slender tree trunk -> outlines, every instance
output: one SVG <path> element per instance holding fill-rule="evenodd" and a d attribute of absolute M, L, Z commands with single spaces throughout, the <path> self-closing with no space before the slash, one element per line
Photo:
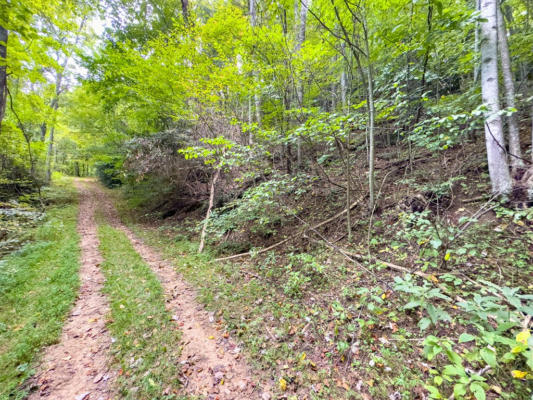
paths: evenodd
<path fill-rule="evenodd" d="M 351 202 L 351 174 L 350 151 L 351 135 L 351 131 L 349 128 L 346 143 L 346 175 L 347 179 L 346 186 L 346 193 L 347 227 L 347 233 L 348 241 L 352 241 L 351 216 L 351 206 L 350 208 Z"/>
<path fill-rule="evenodd" d="M 507 32 L 503 16 L 503 15 L 499 6 L 497 10 L 498 28 L 498 42 L 500 53 L 500 59 L 505 90 L 506 107 L 511 108 L 516 108 L 515 103 L 515 88 L 511 65 L 511 61 L 509 51 L 507 40 Z M 509 139 L 510 163 L 513 168 L 523 167 L 524 164 L 521 158 L 520 135 L 517 114 L 518 113 L 514 112 L 508 117 Z"/>
<path fill-rule="evenodd" d="M 261 96 L 259 92 L 257 90 L 259 89 L 259 85 L 258 85 L 254 94 L 255 111 L 257 124 L 260 129 L 262 126 L 262 121 L 261 102 Z M 256 78 L 256 82 L 259 82 L 258 75 L 257 71 L 255 74 Z"/>
<path fill-rule="evenodd" d="M 252 131 L 251 126 L 253 122 L 252 105 L 252 101 L 251 97 L 248 97 L 248 122 L 250 126 L 249 129 L 249 143 L 250 145 L 253 144 L 253 135 Z"/>
<path fill-rule="evenodd" d="M 189 25 L 189 1 L 187 0 L 181 0 L 181 4 L 182 8 L 183 19 L 185 23 L 185 25 Z"/>
<path fill-rule="evenodd" d="M 62 66 L 62 70 L 57 73 L 56 80 L 56 90 L 55 97 L 52 101 L 51 108 L 56 112 L 59 106 L 59 100 L 61 95 L 63 91 L 63 82 L 68 65 L 70 60 L 70 56 L 67 56 Z M 46 173 L 47 181 L 49 182 L 51 178 L 51 172 L 52 160 L 54 148 L 54 137 L 55 119 L 55 115 L 52 117 L 54 118 L 53 123 L 50 129 L 49 143 L 47 155 L 47 168 Z M 86 15 L 81 22 L 77 33 L 74 46 L 77 47 L 81 37 L 81 33 L 84 27 L 87 20 Z M 44 136 L 46 133 L 44 131 Z"/>
<path fill-rule="evenodd" d="M 4 27 L 0 26 L 0 42 L 2 42 L 0 45 L 0 84 L 0 134 L 3 118 L 4 118 L 7 101 L 7 67 L 5 63 L 7 56 L 7 51 L 8 31 Z"/>
<path fill-rule="evenodd" d="M 363 24 L 364 38 L 367 62 L 368 62 L 367 68 L 368 106 L 368 115 L 369 119 L 368 128 L 368 150 L 369 172 L 369 208 L 372 213 L 374 211 L 375 201 L 375 141 L 374 134 L 375 112 L 374 95 L 373 68 L 370 49 L 368 29 L 365 22 L 365 24 Z"/>
<path fill-rule="evenodd" d="M 261 103 L 261 99 L 259 91 L 259 75 L 256 69 L 253 73 L 255 80 L 255 85 L 254 98 L 256 119 L 259 128 L 262 126 Z M 256 0 L 249 0 L 249 11 L 252 28 L 253 27 L 257 26 L 257 17 L 256 4 Z"/>
<path fill-rule="evenodd" d="M 61 88 L 63 76 L 62 73 L 58 73 L 57 77 L 56 86 L 56 97 L 52 101 L 51 107 L 54 113 L 53 120 L 48 140 L 48 147 L 46 161 L 46 181 L 50 182 L 52 170 L 52 161 L 54 146 L 55 115 L 56 112 L 59 106 L 59 99 L 61 92 Z M 46 134 L 46 124 L 45 126 L 45 131 L 40 133 L 43 138 Z M 64 66 L 66 67 L 67 62 Z"/>
<path fill-rule="evenodd" d="M 51 178 L 52 168 L 52 162 L 54 147 L 54 135 L 55 127 L 52 125 L 49 136 L 48 146 L 47 157 L 46 178 L 47 182 L 50 182 Z"/>
<path fill-rule="evenodd" d="M 531 128 L 531 160 L 533 164 L 533 102 L 530 107 Z"/>
<path fill-rule="evenodd" d="M 41 125 L 40 129 L 41 133 L 41 141 L 44 142 L 46 137 L 47 127 L 46 121 L 45 123 L 44 121 Z"/>
<path fill-rule="evenodd" d="M 211 212 L 213 206 L 216 184 L 220 174 L 220 168 L 216 170 L 216 171 L 211 181 L 210 190 L 209 203 L 208 208 L 204 222 L 201 234 L 201 238 L 198 253 L 202 253 L 205 243 L 205 239 L 207 231 L 207 228 Z"/>
<path fill-rule="evenodd" d="M 369 60 L 368 71 L 368 97 L 369 127 L 368 131 L 369 141 L 369 156 L 369 206 L 370 210 L 373 210 L 375 205 L 375 146 L 374 129 L 375 109 L 373 91 L 373 75 L 372 66 Z"/>
<path fill-rule="evenodd" d="M 337 107 L 337 85 L 333 82 L 331 85 L 331 106 L 329 107 L 330 111 L 334 113 Z M 328 108 L 324 108 L 327 110 Z"/>
<path fill-rule="evenodd" d="M 340 75 L 340 90 L 341 102 L 343 111 L 347 110 L 346 109 L 347 104 L 346 99 L 346 73 L 344 67 Z"/>
<path fill-rule="evenodd" d="M 474 51 L 476 55 L 479 53 L 479 34 L 480 26 L 479 21 L 476 21 L 475 28 L 475 38 Z M 476 83 L 478 79 L 480 70 L 480 66 L 477 62 L 474 67 L 474 71 L 473 76 L 474 83 Z M 481 4 L 481 0 L 476 0 L 476 11 L 480 11 Z"/>
<path fill-rule="evenodd" d="M 339 81 L 340 89 L 340 97 L 343 110 L 344 112 L 346 109 L 347 103 L 346 99 L 347 91 L 347 87 L 346 64 L 346 58 L 345 49 L 346 43 L 343 41 L 341 45 L 342 67 Z"/>
<path fill-rule="evenodd" d="M 488 108 L 485 123 L 485 134 L 488 165 L 493 194 L 497 195 L 509 193 L 511 189 L 511 181 L 505 149 L 502 121 L 500 113 L 498 78 L 498 53 L 497 49 L 498 39 L 498 23 L 497 19 L 498 7 L 497 0 L 482 0 L 481 7 L 481 16 L 483 20 L 481 24 L 481 76 L 482 98 L 484 103 Z"/>
<path fill-rule="evenodd" d="M 419 90 L 419 100 L 417 105 L 417 109 L 415 121 L 415 125 L 419 122 L 422 115 L 423 107 L 423 100 L 424 94 L 426 87 L 426 78 L 428 66 L 431 50 L 431 44 L 427 44 L 423 61 L 423 66 L 422 77 Z M 428 2 L 428 8 L 426 20 L 427 28 L 427 32 L 428 38 L 431 34 L 432 28 L 433 6 Z"/>
<path fill-rule="evenodd" d="M 296 53 L 300 52 L 303 44 L 305 40 L 306 32 L 306 26 L 308 9 L 310 0 L 301 0 L 300 17 L 300 22 L 298 32 L 298 38 L 296 46 Z M 303 108 L 304 94 L 303 81 L 300 79 L 297 84 L 297 95 L 298 107 Z M 302 142 L 301 137 L 298 137 L 297 144 L 297 167 L 300 168 L 302 163 Z"/>

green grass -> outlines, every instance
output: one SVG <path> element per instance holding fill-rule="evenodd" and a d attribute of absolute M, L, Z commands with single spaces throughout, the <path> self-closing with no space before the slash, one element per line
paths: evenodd
<path fill-rule="evenodd" d="M 0 399 L 18 399 L 24 396 L 23 384 L 34 372 L 34 365 L 39 349 L 56 342 L 60 334 L 65 318 L 75 299 L 79 284 L 78 272 L 79 264 L 79 240 L 76 228 L 77 205 L 73 203 L 73 188 L 55 188 L 55 199 L 61 199 L 61 207 L 56 203 L 48 210 L 46 220 L 34 230 L 32 241 L 0 261 Z"/>
<path fill-rule="evenodd" d="M 192 286 L 198 288 L 199 301 L 225 319 L 226 327 L 245 347 L 249 362 L 258 371 L 263 371 L 262 381 L 271 379 L 277 382 L 281 377 L 289 382 L 289 392 L 296 389 L 301 396 L 309 391 L 312 384 L 321 383 L 319 394 L 312 392 L 311 399 L 348 398 L 361 399 L 360 395 L 351 391 L 347 392 L 337 384 L 339 375 L 335 374 L 335 368 L 347 368 L 340 354 L 330 347 L 322 347 L 322 342 L 305 343 L 303 334 L 293 332 L 294 327 L 299 332 L 310 322 L 307 332 L 318 340 L 329 329 L 328 324 L 334 319 L 340 330 L 334 341 L 343 341 L 344 329 L 350 323 L 332 314 L 326 302 L 313 305 L 308 304 L 308 298 L 292 297 L 285 294 L 283 284 L 286 278 L 286 269 L 277 266 L 281 260 L 268 265 L 254 267 L 247 263 L 223 263 L 213 262 L 214 256 L 208 248 L 204 254 L 197 254 L 197 243 L 189 240 L 179 233 L 179 228 L 148 229 L 129 221 L 130 226 L 146 243 L 159 249 Z M 375 380 L 375 387 L 366 387 L 378 398 L 384 398 L 383 393 L 392 387 L 403 392 L 407 399 L 412 388 L 421 385 L 420 372 L 404 366 L 405 358 L 412 357 L 413 353 L 410 342 L 406 340 L 402 354 L 394 353 L 396 357 L 388 357 L 386 365 L 393 368 L 385 374 L 379 366 L 365 369 L 354 364 L 363 374 L 365 381 Z M 314 286 L 302 288 L 303 292 L 312 292 L 316 299 L 332 290 L 332 285 L 342 289 L 348 281 L 345 275 L 340 274 Z M 374 354 L 371 346 L 361 343 L 361 354 Z M 274 389 L 275 396 L 288 393 Z M 354 276 L 354 271 L 346 270 L 346 274 Z M 321 355 L 321 351 L 327 351 L 325 358 Z M 364 365 L 368 364 L 369 359 L 365 358 Z M 328 275 L 334 275 L 329 269 Z"/>
<path fill-rule="evenodd" d="M 120 369 L 117 383 L 121 399 L 177 399 L 180 385 L 179 377 L 180 333 L 165 308 L 164 296 L 160 283 L 155 275 L 136 252 L 125 235 L 107 225 L 99 226 L 100 249 L 105 260 L 102 266 L 106 278 L 105 291 L 109 295 L 112 320 L 109 325 L 112 336 L 116 339 L 112 348 L 114 360 Z"/>

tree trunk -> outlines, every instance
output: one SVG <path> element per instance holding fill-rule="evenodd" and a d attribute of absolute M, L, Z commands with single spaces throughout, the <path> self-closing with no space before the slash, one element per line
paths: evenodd
<path fill-rule="evenodd" d="M 41 141 L 44 142 L 46 138 L 47 126 L 46 122 L 43 122 L 41 125 L 40 129 L 41 133 Z"/>
<path fill-rule="evenodd" d="M 51 172 L 52 164 L 52 159 L 54 147 L 54 141 L 55 119 L 55 114 L 58 108 L 59 104 L 59 98 L 61 94 L 61 88 L 63 76 L 60 72 L 57 77 L 56 86 L 56 97 L 52 101 L 51 107 L 54 113 L 53 118 L 52 125 L 50 129 L 50 133 L 48 141 L 48 147 L 46 161 L 46 181 L 50 182 L 51 178 L 52 170 Z M 44 138 L 46 134 L 46 123 L 45 126 L 45 131 L 40 133 Z"/>
<path fill-rule="evenodd" d="M 375 203 L 375 149 L 374 130 L 375 108 L 373 94 L 373 77 L 372 66 L 369 60 L 368 71 L 368 97 L 369 127 L 368 131 L 369 143 L 369 156 L 369 207 L 371 211 L 374 209 Z"/>
<path fill-rule="evenodd" d="M 498 41 L 500 53 L 500 59 L 505 90 L 506 107 L 511 108 L 516 108 L 515 103 L 515 88 L 511 65 L 511 61 L 509 51 L 507 40 L 507 31 L 501 10 L 498 6 L 497 12 L 498 26 Z M 515 111 L 508 117 L 509 139 L 510 163 L 513 168 L 523 167 L 524 164 L 522 159 L 520 143 L 520 137 L 517 113 Z"/>
<path fill-rule="evenodd" d="M 346 186 L 346 201 L 347 223 L 347 238 L 350 243 L 352 239 L 352 231 L 351 226 L 352 222 L 351 213 L 351 206 L 350 208 L 351 200 L 351 171 L 350 154 L 351 132 L 349 128 L 346 143 L 346 175 L 347 179 Z"/>
<path fill-rule="evenodd" d="M 220 174 L 220 168 L 216 170 L 211 182 L 210 189 L 209 204 L 201 234 L 201 238 L 198 253 L 202 253 L 205 243 L 205 237 L 207 232 L 207 228 L 211 212 L 213 206 L 216 184 Z"/>
<path fill-rule="evenodd" d="M 373 90 L 374 92 L 373 79 L 373 67 L 371 57 L 368 30 L 366 24 L 363 24 L 365 48 L 368 65 L 367 66 L 367 83 L 368 91 L 367 95 L 368 103 L 368 116 L 369 120 L 368 125 L 368 150 L 369 172 L 369 208 L 372 213 L 374 211 L 375 203 L 375 148 L 374 131 L 375 107 Z"/>
<path fill-rule="evenodd" d="M 475 28 L 475 38 L 474 51 L 476 55 L 479 53 L 479 29 L 480 31 L 479 21 L 476 21 Z M 479 63 L 474 66 L 474 68 L 473 79 L 475 84 L 477 82 L 479 75 L 480 68 Z M 480 11 L 481 4 L 481 0 L 476 0 L 476 11 Z"/>
<path fill-rule="evenodd" d="M 189 25 L 189 1 L 187 0 L 181 0 L 181 4 L 182 8 L 183 19 L 185 23 L 185 25 Z"/>
<path fill-rule="evenodd" d="M 254 99 L 255 107 L 256 121 L 259 128 L 262 124 L 261 105 L 261 99 L 259 91 L 258 92 L 259 86 L 259 75 L 256 69 L 253 73 L 255 80 L 255 84 Z M 250 19 L 252 27 L 256 27 L 257 23 L 256 0 L 250 0 L 249 5 L 249 9 Z"/>
<path fill-rule="evenodd" d="M 342 107 L 343 111 L 346 111 L 347 102 L 346 101 L 346 73 L 344 68 L 344 66 L 340 76 L 340 94 Z"/>
<path fill-rule="evenodd" d="M 0 71 L 0 134 L 3 118 L 4 118 L 7 101 L 7 67 L 5 63 L 7 56 L 7 51 L 8 31 L 4 27 L 0 26 L 0 42 L 2 42 L 0 45 L 0 58 L 1 62 Z"/>
<path fill-rule="evenodd" d="M 52 124 L 50 131 L 49 142 L 47 156 L 47 168 L 46 173 L 47 181 L 49 182 L 51 178 L 52 171 L 51 171 L 54 146 L 55 113 L 58 110 L 60 97 L 63 91 L 63 80 L 65 76 L 68 66 L 70 60 L 70 56 L 67 56 L 62 66 L 62 70 L 57 73 L 56 80 L 56 85 L 55 98 L 52 100 L 51 107 L 54 112 Z M 81 22 L 79 27 L 77 33 L 74 45 L 76 47 L 78 46 L 82 31 L 84 27 L 87 20 L 87 16 L 85 16 Z M 44 131 L 44 136 L 46 133 Z"/>
<path fill-rule="evenodd" d="M 259 84 L 256 88 L 256 92 L 254 93 L 255 111 L 257 124 L 260 129 L 262 125 L 261 102 L 261 98 L 260 94 L 257 90 L 259 89 Z M 256 82 L 258 82 L 259 81 L 257 72 L 255 74 L 256 78 Z"/>
<path fill-rule="evenodd" d="M 533 102 L 530 107 L 531 128 L 531 160 L 533 164 Z"/>
<path fill-rule="evenodd" d="M 46 181 L 50 183 L 52 171 L 52 162 L 54 146 L 54 132 L 55 128 L 52 124 L 50 131 L 48 145 L 47 158 L 46 177 Z"/>
<path fill-rule="evenodd" d="M 308 9 L 310 0 L 301 0 L 300 17 L 300 22 L 298 32 L 298 38 L 295 51 L 300 52 L 306 36 L 306 26 Z M 301 79 L 297 82 L 297 93 L 298 109 L 303 107 L 304 94 L 303 83 Z M 297 144 L 297 167 L 300 168 L 302 163 L 302 142 L 301 137 L 298 137 Z"/>
<path fill-rule="evenodd" d="M 426 87 L 426 78 L 428 66 L 431 50 L 431 45 L 428 40 L 428 44 L 424 45 L 426 46 L 425 53 L 422 65 L 422 76 L 419 91 L 419 100 L 417 106 L 416 116 L 415 120 L 415 124 L 418 124 L 422 115 L 423 109 L 423 99 Z M 427 36 L 430 37 L 432 30 L 433 6 L 428 1 L 428 8 L 426 20 L 427 28 Z"/>
<path fill-rule="evenodd" d="M 305 29 L 307 22 L 307 12 L 309 5 L 307 0 L 301 0 L 300 15 L 300 25 L 298 28 L 298 40 L 296 43 L 296 52 L 300 52 L 303 44 L 305 40 Z M 304 103 L 304 90 L 303 83 L 301 79 L 299 79 L 296 89 L 296 94 L 298 101 L 298 108 L 302 108 Z M 302 139 L 298 135 L 298 139 L 296 151 L 296 157 L 298 168 L 300 168 L 302 164 Z"/>
<path fill-rule="evenodd" d="M 252 145 L 253 143 L 253 134 L 251 126 L 253 122 L 252 105 L 252 101 L 251 97 L 248 97 L 248 122 L 250 126 L 249 127 L 249 144 Z"/>
<path fill-rule="evenodd" d="M 497 48 L 498 30 L 497 13 L 498 7 L 497 0 L 482 0 L 481 9 L 481 16 L 483 20 L 481 24 L 481 76 L 482 98 L 484 103 L 488 108 L 485 121 L 485 134 L 488 165 L 493 194 L 497 195 L 509 193 L 511 189 L 511 181 L 505 149 L 502 121 L 500 113 L 498 78 L 498 53 Z"/>

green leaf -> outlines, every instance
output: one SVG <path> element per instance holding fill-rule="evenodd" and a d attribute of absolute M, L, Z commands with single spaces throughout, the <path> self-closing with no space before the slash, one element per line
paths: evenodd
<path fill-rule="evenodd" d="M 329 154 L 325 154 L 320 157 L 319 158 L 317 161 L 319 164 L 322 164 L 331 157 L 330 156 Z"/>
<path fill-rule="evenodd" d="M 476 338 L 475 336 L 465 333 L 464 333 L 460 335 L 459 339 L 459 343 L 463 343 L 475 340 Z"/>
<path fill-rule="evenodd" d="M 419 321 L 418 325 L 421 331 L 425 330 L 430 326 L 431 322 L 432 321 L 428 318 L 423 318 Z"/>
<path fill-rule="evenodd" d="M 506 363 L 513 361 L 516 359 L 516 355 L 510 352 L 508 352 L 504 354 L 500 359 L 501 362 Z"/>
<path fill-rule="evenodd" d="M 445 321 L 450 321 L 451 319 L 449 314 L 444 310 L 438 307 L 433 306 L 432 304 L 428 304 L 427 306 L 427 310 L 432 322 L 435 324 L 440 320 Z"/>
<path fill-rule="evenodd" d="M 495 368 L 497 364 L 496 357 L 496 353 L 492 350 L 487 347 L 480 349 L 480 354 L 483 359 L 487 364 L 493 368 Z"/>
<path fill-rule="evenodd" d="M 429 385 L 425 385 L 425 387 L 429 392 L 431 398 L 436 399 L 443 399 L 442 394 L 441 396 L 440 392 L 437 387 Z"/>
<path fill-rule="evenodd" d="M 484 389 L 481 384 L 477 382 L 474 382 L 470 384 L 470 389 L 476 398 L 478 400 L 485 400 L 486 398 L 485 390 Z"/>
<path fill-rule="evenodd" d="M 466 388 L 465 384 L 461 383 L 457 383 L 459 384 L 455 384 L 454 387 L 453 391 L 455 399 L 458 400 L 458 399 L 466 394 Z"/>
<path fill-rule="evenodd" d="M 434 249 L 438 249 L 442 245 L 442 241 L 440 239 L 436 238 L 432 240 L 431 239 L 430 243 Z"/>
<path fill-rule="evenodd" d="M 450 376 L 464 376 L 465 374 L 464 368 L 462 366 L 451 364 L 444 366 L 443 373 Z"/>
<path fill-rule="evenodd" d="M 412 309 L 421 306 L 421 301 L 417 300 L 413 300 L 409 302 L 403 307 L 406 310 Z"/>
<path fill-rule="evenodd" d="M 462 360 L 460 356 L 454 351 L 449 343 L 445 343 L 443 346 L 446 354 L 451 362 L 452 362 L 457 365 L 462 366 Z"/>

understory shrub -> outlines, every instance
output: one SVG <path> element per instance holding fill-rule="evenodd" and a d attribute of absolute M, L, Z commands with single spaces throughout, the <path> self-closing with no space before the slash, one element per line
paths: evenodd
<path fill-rule="evenodd" d="M 300 211 L 301 207 L 298 202 L 301 198 L 310 188 L 314 178 L 301 174 L 292 176 L 284 175 L 275 175 L 272 179 L 247 190 L 240 199 L 237 199 L 214 211 L 210 221 L 210 232 L 220 239 L 227 232 L 248 230 L 253 233 L 263 237 L 268 237 L 276 232 L 277 228 L 291 220 L 292 216 Z"/>

